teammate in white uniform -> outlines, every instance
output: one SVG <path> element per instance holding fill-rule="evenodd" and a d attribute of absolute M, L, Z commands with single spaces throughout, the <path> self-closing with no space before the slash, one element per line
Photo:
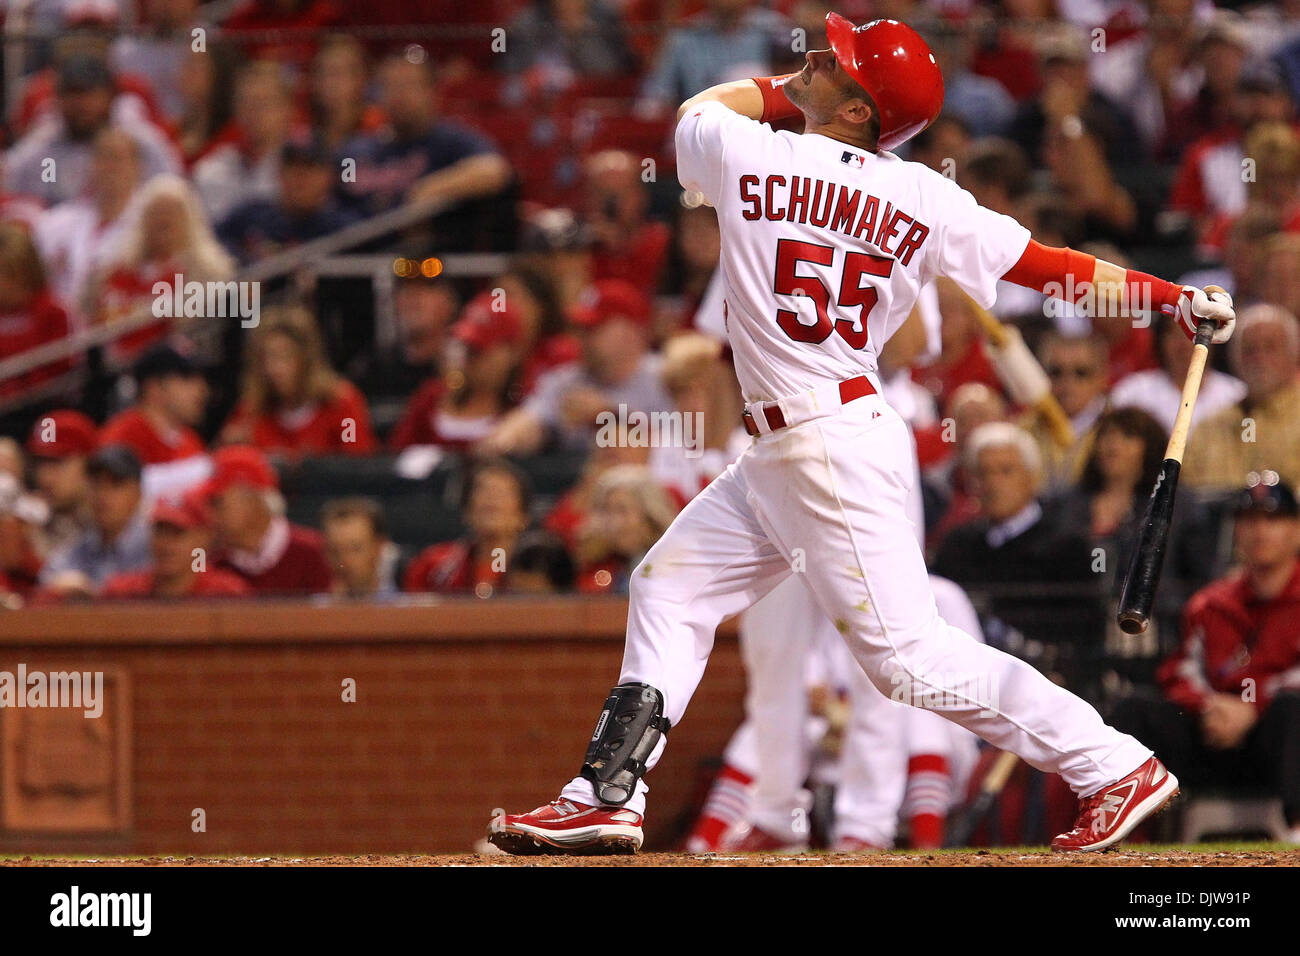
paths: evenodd
<path fill-rule="evenodd" d="M 1175 795 L 1178 783 L 1144 745 L 1106 725 L 1094 708 L 1023 662 L 974 640 L 939 617 L 905 503 L 913 478 L 907 425 L 879 395 L 876 352 L 907 317 L 924 283 L 946 274 L 987 308 L 999 277 L 1040 288 L 1097 289 L 1095 301 L 1127 305 L 1144 284 L 1156 306 L 1173 309 L 1186 329 L 1209 317 L 1218 324 L 1217 342 L 1228 338 L 1235 320 L 1230 299 L 1125 270 L 1085 254 L 1040 246 L 1012 219 L 983 209 L 951 180 L 888 152 L 933 121 L 942 104 L 942 81 L 933 55 L 914 30 L 884 19 L 857 28 L 836 14 L 827 15 L 830 50 L 808 52 L 805 70 L 788 78 L 733 82 L 702 92 L 681 106 L 676 136 L 679 180 L 716 207 L 721 229 L 727 327 L 754 444 L 687 506 L 633 573 L 623 671 L 598 719 L 582 768 L 555 801 L 527 813 L 500 815 L 489 825 L 489 841 L 511 853 L 627 853 L 641 847 L 647 771 L 655 765 L 702 676 L 718 625 L 796 572 L 876 687 L 888 697 L 901 682 L 913 688 L 912 699 L 1045 771 L 1058 772 L 1082 799 L 1076 827 L 1052 841 L 1055 850 L 1098 850 L 1118 841 Z M 775 132 L 765 123 L 786 100 L 804 114 L 805 133 Z"/>

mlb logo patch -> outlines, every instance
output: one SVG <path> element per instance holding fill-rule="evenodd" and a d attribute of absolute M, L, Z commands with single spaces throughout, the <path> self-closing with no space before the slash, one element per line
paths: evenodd
<path fill-rule="evenodd" d="M 864 167 L 865 158 L 863 155 L 857 154 L 847 151 L 842 153 L 841 162 L 851 167 L 860 169 Z"/>

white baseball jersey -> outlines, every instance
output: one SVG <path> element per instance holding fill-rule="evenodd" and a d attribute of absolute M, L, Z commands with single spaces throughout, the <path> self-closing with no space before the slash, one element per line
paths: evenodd
<path fill-rule="evenodd" d="M 678 178 L 685 189 L 699 191 L 716 208 L 721 229 L 726 322 L 741 387 L 747 401 L 769 401 L 876 370 L 879 349 L 908 316 L 923 285 L 941 275 L 953 279 L 982 306 L 992 306 L 997 281 L 1023 255 L 1031 234 L 1013 219 L 978 206 L 972 195 L 938 173 L 885 151 L 874 154 L 822 135 L 777 132 L 714 101 L 693 107 L 676 127 Z"/>

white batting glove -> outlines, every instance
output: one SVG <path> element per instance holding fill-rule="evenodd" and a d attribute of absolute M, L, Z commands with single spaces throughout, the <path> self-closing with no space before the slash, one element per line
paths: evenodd
<path fill-rule="evenodd" d="M 1229 340 L 1234 330 L 1236 317 L 1231 296 L 1222 290 L 1209 291 L 1190 286 L 1184 286 L 1179 302 L 1178 319 L 1187 336 L 1194 340 L 1199 323 L 1207 319 L 1215 320 L 1218 326 L 1211 340 L 1212 344 L 1223 344 Z"/>

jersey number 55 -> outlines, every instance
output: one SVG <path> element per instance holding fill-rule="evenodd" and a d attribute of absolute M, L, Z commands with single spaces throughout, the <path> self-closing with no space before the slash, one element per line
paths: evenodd
<path fill-rule="evenodd" d="M 792 340 L 809 343 L 822 343 L 835 331 L 854 349 L 863 349 L 868 342 L 868 315 L 878 300 L 878 291 L 871 285 L 862 285 L 863 275 L 888 278 L 893 270 L 894 258 L 858 252 L 846 253 L 836 305 L 841 308 L 862 306 L 857 329 L 853 321 L 843 318 L 832 320 L 828 313 L 831 303 L 831 291 L 818 276 L 798 276 L 795 269 L 800 262 L 808 262 L 823 266 L 833 265 L 835 247 L 800 240 L 782 239 L 778 241 L 773 290 L 780 295 L 804 296 L 813 299 L 818 319 L 812 326 L 801 323 L 796 312 L 783 309 L 777 311 L 777 324 Z"/>

